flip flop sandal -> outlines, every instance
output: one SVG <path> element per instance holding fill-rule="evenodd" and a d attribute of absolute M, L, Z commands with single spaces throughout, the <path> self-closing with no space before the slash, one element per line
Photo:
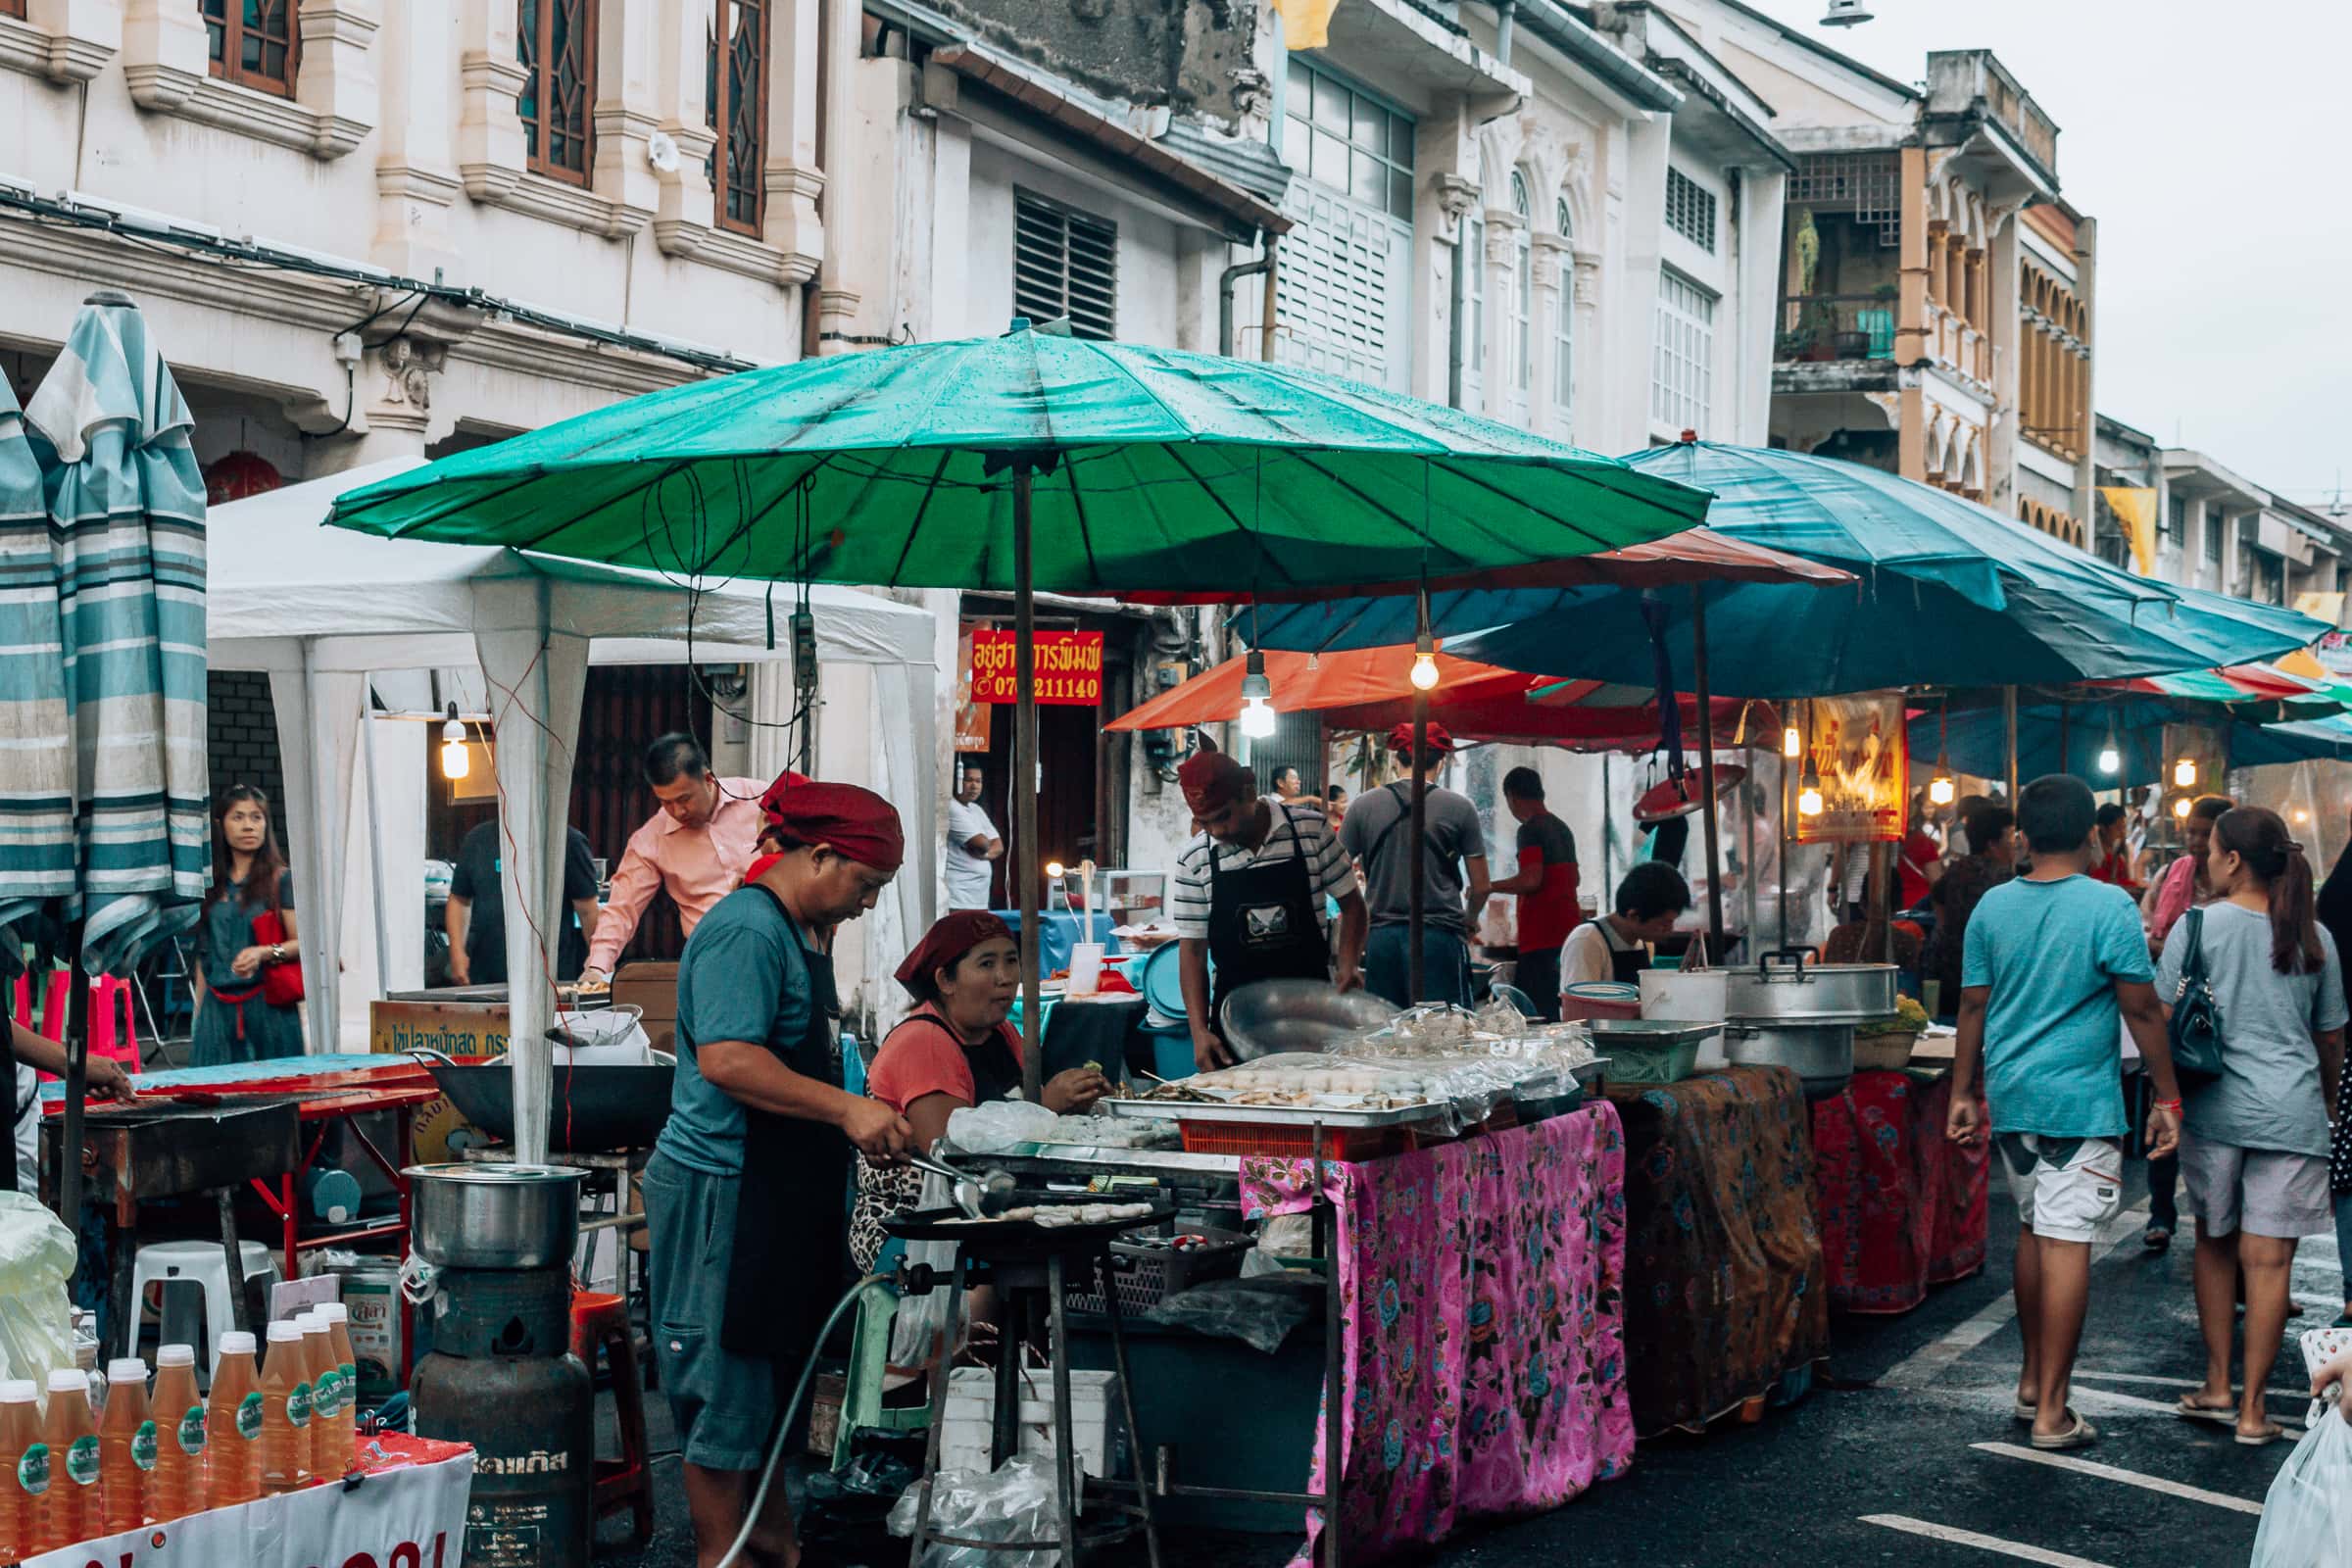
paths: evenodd
<path fill-rule="evenodd" d="M 2096 1440 L 2098 1433 L 2094 1425 L 2086 1418 L 2070 1410 L 2074 1423 L 2062 1433 L 2046 1435 L 2036 1432 L 2032 1435 L 2031 1442 L 2034 1449 L 2044 1451 L 2064 1450 L 2086 1446 Z"/>
<path fill-rule="evenodd" d="M 2234 1442 L 2239 1446 L 2254 1447 L 2266 1446 L 2280 1441 L 2284 1436 L 2283 1429 L 2274 1423 L 2258 1434 L 2248 1434 L 2241 1431 L 2233 1433 Z"/>
<path fill-rule="evenodd" d="M 2013 1416 L 2015 1420 L 2030 1425 L 2035 1420 L 2036 1406 L 2018 1398 L 2013 1407 Z"/>
<path fill-rule="evenodd" d="M 2237 1419 L 2237 1407 L 2235 1403 L 2220 1407 L 2198 1405 L 2191 1402 L 2191 1396 L 2184 1395 L 2177 1401 L 2177 1412 L 2180 1418 L 2234 1427 Z"/>
<path fill-rule="evenodd" d="M 2143 1246 L 2148 1251 L 2161 1253 L 2169 1250 L 2172 1240 L 2172 1232 L 2163 1226 L 2151 1225 L 2143 1233 Z"/>

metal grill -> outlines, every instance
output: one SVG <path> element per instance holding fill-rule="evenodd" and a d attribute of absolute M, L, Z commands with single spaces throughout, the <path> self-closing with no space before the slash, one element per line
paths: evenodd
<path fill-rule="evenodd" d="M 1878 225 L 1880 245 L 1890 249 L 1899 245 L 1901 215 L 1901 183 L 1899 155 L 1892 152 L 1805 154 L 1799 158 L 1797 172 L 1791 177 L 1787 199 L 1789 206 L 1804 205 L 1819 211 L 1843 211 L 1851 214 L 1859 222 Z"/>
<path fill-rule="evenodd" d="M 1676 170 L 1668 169 L 1665 198 L 1665 214 L 1668 226 L 1710 255 L 1717 247 L 1717 202 L 1715 196 Z"/>
<path fill-rule="evenodd" d="M 1016 186 L 1015 193 L 1014 313 L 1038 322 L 1067 317 L 1074 336 L 1107 340 L 1116 336 L 1116 224 Z"/>

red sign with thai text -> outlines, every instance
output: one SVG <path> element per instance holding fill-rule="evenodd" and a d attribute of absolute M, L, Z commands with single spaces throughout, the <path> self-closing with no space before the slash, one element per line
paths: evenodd
<path fill-rule="evenodd" d="M 1097 631 L 1041 631 L 1034 634 L 1034 701 L 1041 706 L 1100 706 L 1102 694 L 1103 633 Z M 975 704 L 1008 705 L 1017 702 L 1016 663 L 1017 636 L 1009 631 L 974 627 L 971 633 L 971 701 Z"/>

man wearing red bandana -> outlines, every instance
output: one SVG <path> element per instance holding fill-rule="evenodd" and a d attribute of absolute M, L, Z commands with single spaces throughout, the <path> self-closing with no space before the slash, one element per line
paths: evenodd
<path fill-rule="evenodd" d="M 1322 814 L 1260 799 L 1250 773 L 1227 754 L 1202 751 L 1179 768 L 1179 785 L 1202 834 L 1178 858 L 1171 911 L 1181 941 L 1180 973 L 1198 1064 L 1204 1070 L 1233 1060 L 1220 1021 L 1224 1001 L 1233 991 L 1256 981 L 1292 977 L 1332 981 L 1347 990 L 1361 983 L 1359 965 L 1367 925 L 1367 909 L 1351 867 Z M 1339 928 L 1336 962 L 1326 914 L 1327 901 L 1338 905 Z"/>
<path fill-rule="evenodd" d="M 866 789 L 785 776 L 760 798 L 765 837 L 775 852 L 743 886 L 717 902 L 693 931 L 679 968 L 673 1106 L 643 1179 L 651 1240 L 655 1352 L 682 1440 L 685 1486 L 701 1561 L 716 1562 L 741 1529 L 781 1410 L 847 1278 L 844 1202 L 854 1149 L 880 1165 L 898 1163 L 913 1136 L 907 1121 L 883 1102 L 844 1093 L 835 1029 L 839 1011 L 830 960 L 815 935 L 870 910 L 904 859 L 904 837 L 896 809 Z M 781 1563 L 799 1559 L 791 1512 L 779 1486 L 753 1529 L 750 1561 Z"/>

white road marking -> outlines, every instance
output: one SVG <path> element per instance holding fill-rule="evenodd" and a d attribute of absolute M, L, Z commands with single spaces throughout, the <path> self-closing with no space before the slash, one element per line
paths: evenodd
<path fill-rule="evenodd" d="M 2051 1568 L 2111 1568 L 2105 1564 L 1998 1538 L 1893 1514 L 1860 1515 L 1860 1521 L 1913 1535 L 1970 1546 Z"/>
<path fill-rule="evenodd" d="M 2132 1383 L 2180 1388 L 2184 1390 L 2201 1388 L 2204 1380 L 2131 1373 L 2094 1371 L 2078 1368 L 2071 1375 L 2078 1380 L 2087 1379 L 2096 1382 Z M 2299 1401 L 2308 1401 L 2308 1390 L 2269 1386 L 2265 1391 L 2273 1396 Z"/>
<path fill-rule="evenodd" d="M 2037 1463 L 2257 1516 L 2264 1511 L 2259 1502 L 2056 1452 L 2050 1452 L 2004 1443 L 1980 1443 L 1971 1446 L 1978 1451 Z"/>
<path fill-rule="evenodd" d="M 1954 1363 L 2015 1318 L 2014 1293 L 2005 1293 L 1981 1310 L 1898 1364 L 1878 1381 L 1882 1388 L 1923 1388 L 1934 1382 Z M 2124 1240 L 2143 1228 L 2148 1214 L 2144 1200 L 2139 1205 L 2122 1212 L 2104 1228 L 2091 1249 L 2090 1262 L 2094 1267 Z"/>

